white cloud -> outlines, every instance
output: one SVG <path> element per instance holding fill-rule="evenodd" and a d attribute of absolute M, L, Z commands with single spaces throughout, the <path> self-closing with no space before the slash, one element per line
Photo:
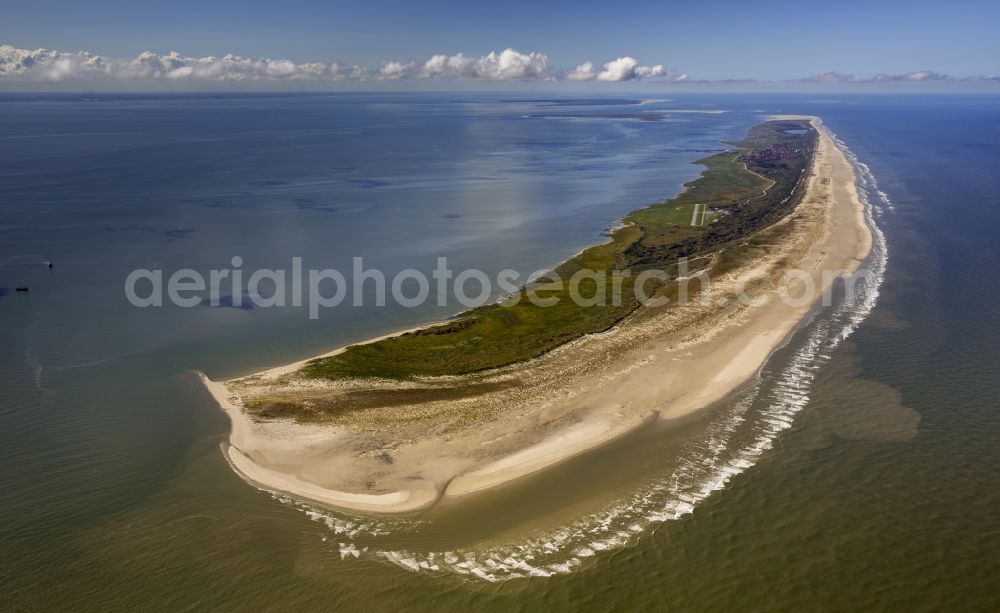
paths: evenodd
<path fill-rule="evenodd" d="M 493 52 L 478 58 L 470 58 L 460 53 L 452 56 L 438 53 L 419 66 L 414 62 L 403 63 L 396 61 L 384 62 L 379 75 L 384 78 L 455 79 L 502 80 L 545 80 L 554 78 L 549 69 L 549 59 L 547 55 L 538 52 L 524 53 L 509 48 L 501 52 Z"/>
<path fill-rule="evenodd" d="M 163 54 L 146 51 L 131 59 L 112 58 L 84 51 L 70 52 L 45 49 L 22 49 L 9 45 L 0 45 L 0 81 L 66 81 L 101 80 L 105 81 L 148 80 L 203 82 L 223 81 L 246 82 L 304 81 L 323 82 L 418 79 L 423 80 L 461 80 L 534 81 L 547 80 L 620 82 L 642 80 L 687 81 L 689 76 L 658 64 L 645 66 L 632 56 L 622 56 L 598 66 L 588 60 L 569 70 L 554 68 L 546 54 L 539 52 L 523 53 L 511 48 L 477 57 L 437 54 L 422 62 L 390 60 L 383 61 L 376 69 L 332 63 L 299 63 L 286 59 L 254 58 L 231 54 L 222 56 L 188 57 L 173 51 Z M 976 77 L 954 78 L 928 69 L 900 74 L 878 74 L 870 78 L 830 71 L 800 80 L 805 82 L 824 83 L 857 83 L 999 81 L 999 77 Z"/>
<path fill-rule="evenodd" d="M 589 60 L 570 71 L 553 70 L 548 56 L 540 52 L 524 53 L 511 48 L 477 57 L 468 57 L 460 53 L 453 55 L 437 54 L 423 62 L 387 60 L 374 70 L 358 66 L 345 66 L 338 63 L 298 63 L 285 59 L 254 58 L 231 54 L 223 56 L 188 57 L 173 51 L 163 54 L 146 51 L 131 59 L 116 59 L 84 52 L 66 52 L 44 49 L 28 50 L 2 44 L 0 48 L 0 79 L 38 81 L 58 81 L 92 79 L 115 80 L 219 81 L 283 81 L 306 80 L 318 81 L 397 80 L 401 79 L 527 81 L 531 80 L 618 81 L 659 78 L 676 78 L 676 73 L 660 65 L 644 66 L 632 57 L 625 56 L 607 63 L 599 70 Z"/>
<path fill-rule="evenodd" d="M 238 81 L 317 79 L 341 80 L 366 78 L 367 71 L 359 67 L 343 67 L 338 64 L 298 63 L 285 59 L 251 58 L 230 54 L 224 56 L 188 57 L 173 51 L 163 55 L 147 51 L 130 60 L 113 59 L 84 52 L 64 52 L 44 49 L 26 50 L 4 45 L 0 47 L 0 77 L 45 81 L 60 81 L 72 79 L 150 79 Z"/>
<path fill-rule="evenodd" d="M 566 74 L 566 79 L 573 81 L 586 81 L 591 80 L 616 82 L 643 79 L 661 79 L 668 78 L 674 80 L 685 80 L 687 75 L 679 75 L 674 71 L 666 68 L 660 64 L 649 66 L 642 65 L 633 57 L 625 56 L 605 63 L 602 70 L 598 71 L 593 63 L 588 61 L 578 66 Z"/>
<path fill-rule="evenodd" d="M 549 69 L 549 60 L 545 54 L 535 52 L 526 54 L 512 49 L 507 49 L 499 53 L 493 52 L 479 58 L 469 58 L 460 53 L 452 56 L 437 54 L 421 64 L 415 62 L 383 61 L 378 74 L 379 79 L 466 79 L 491 80 L 539 80 L 552 78 Z"/>
<path fill-rule="evenodd" d="M 624 81 L 633 79 L 637 76 L 635 71 L 639 61 L 631 57 L 622 57 L 604 64 L 604 70 L 599 73 L 596 77 L 598 81 Z"/>
<path fill-rule="evenodd" d="M 413 78 L 416 68 L 415 62 L 403 63 L 396 61 L 384 61 L 379 71 L 379 78 L 386 79 L 392 79 Z"/>
<path fill-rule="evenodd" d="M 834 83 L 853 82 L 859 79 L 853 75 L 836 72 L 832 71 L 804 78 L 802 81 L 820 83 Z"/>
<path fill-rule="evenodd" d="M 931 71 L 926 70 L 894 75 L 881 73 L 869 78 L 861 78 L 854 75 L 835 72 L 828 72 L 801 79 L 806 82 L 819 83 L 875 83 L 894 82 L 946 81 L 953 80 L 949 76 Z"/>
<path fill-rule="evenodd" d="M 422 73 L 425 78 L 458 78 L 467 74 L 476 62 L 460 53 L 452 56 L 442 54 L 438 54 L 433 56 L 423 64 Z"/>
<path fill-rule="evenodd" d="M 877 74 L 870 80 L 879 82 L 884 81 L 937 81 L 950 80 L 947 75 L 942 74 L 931 71 L 924 70 L 897 75 Z"/>
<path fill-rule="evenodd" d="M 634 71 L 635 76 L 638 78 L 658 78 L 667 76 L 668 72 L 663 65 L 658 64 L 654 66 L 637 66 Z"/>
<path fill-rule="evenodd" d="M 593 62 L 587 61 L 568 73 L 566 79 L 572 81 L 580 81 L 593 80 L 597 74 Z"/>
<path fill-rule="evenodd" d="M 547 55 L 535 52 L 524 54 L 509 48 L 498 54 L 493 52 L 477 60 L 474 65 L 474 69 L 478 78 L 498 80 L 527 79 L 546 79 L 550 77 L 548 73 L 549 59 Z"/>

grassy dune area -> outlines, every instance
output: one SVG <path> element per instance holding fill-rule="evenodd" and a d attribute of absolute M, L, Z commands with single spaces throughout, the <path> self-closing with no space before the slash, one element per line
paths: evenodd
<path fill-rule="evenodd" d="M 635 276 L 643 270 L 656 269 L 674 275 L 678 260 L 715 252 L 751 233 L 773 224 L 794 208 L 800 198 L 817 139 L 815 131 L 806 121 L 771 121 L 756 125 L 733 149 L 697 161 L 707 168 L 676 197 L 639 209 L 624 218 L 625 225 L 613 233 L 609 242 L 591 247 L 554 269 L 562 281 L 535 285 L 536 297 L 559 299 L 553 306 L 540 307 L 529 300 L 525 289 L 510 300 L 473 309 L 445 323 L 371 343 L 351 346 L 337 355 L 310 361 L 302 370 L 307 376 L 330 379 L 369 377 L 404 379 L 421 376 L 461 375 L 529 360 L 583 335 L 606 330 L 640 307 L 634 291 Z M 602 280 L 586 277 L 579 284 L 578 296 L 593 297 L 603 290 L 606 304 L 580 305 L 571 300 L 569 280 L 575 272 L 586 269 L 606 274 Z M 644 286 L 646 296 L 655 294 L 654 280 Z M 629 270 L 632 276 L 615 278 L 613 270 Z M 618 293 L 622 298 L 617 305 L 610 299 Z"/>

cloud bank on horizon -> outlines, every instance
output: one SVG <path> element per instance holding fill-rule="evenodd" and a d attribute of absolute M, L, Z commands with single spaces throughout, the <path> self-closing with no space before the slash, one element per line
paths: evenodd
<path fill-rule="evenodd" d="M 686 76 L 662 65 L 644 66 L 628 55 L 605 63 L 599 71 L 590 60 L 570 71 L 554 68 L 546 54 L 538 52 L 523 53 L 510 48 L 480 57 L 468 57 L 460 53 L 453 55 L 437 54 L 424 62 L 387 60 L 377 69 L 333 63 L 298 63 L 285 59 L 253 58 L 230 54 L 224 56 L 188 57 L 173 51 L 165 55 L 146 51 L 131 59 L 116 59 L 84 51 L 68 52 L 45 49 L 22 49 L 0 44 L 0 79 L 48 82 L 80 80 L 252 81 L 293 81 L 297 80 L 330 81 L 400 80 L 405 79 L 518 81 L 586 81 L 683 80 Z"/>
<path fill-rule="evenodd" d="M 44 49 L 23 49 L 0 44 L 0 82 L 49 83 L 84 81 L 263 82 L 301 81 L 323 82 L 423 80 L 455 81 L 468 80 L 491 81 L 606 82 L 649 81 L 711 83 L 689 79 L 688 75 L 660 64 L 644 65 L 632 56 L 622 56 L 600 65 L 588 60 L 571 69 L 556 68 L 544 52 L 523 53 L 511 48 L 478 57 L 438 54 L 423 62 L 386 60 L 377 68 L 313 62 L 299 63 L 286 59 L 255 58 L 231 54 L 221 56 L 189 57 L 173 51 L 163 54 L 146 51 L 131 59 L 112 58 L 84 51 L 72 52 Z M 997 76 L 955 78 L 938 72 L 925 70 L 900 74 L 877 74 L 869 78 L 836 72 L 828 72 L 796 80 L 801 83 L 832 84 L 968 82 L 1000 81 Z M 735 79 L 722 83 L 755 83 L 756 79 Z"/>
<path fill-rule="evenodd" d="M 862 78 L 855 75 L 836 72 L 828 72 L 801 79 L 805 82 L 820 83 L 842 83 L 895 82 L 918 82 L 947 81 L 956 80 L 946 75 L 931 71 L 924 70 L 895 75 L 880 73 L 870 78 Z M 991 79 L 994 77 L 984 77 L 984 79 Z"/>

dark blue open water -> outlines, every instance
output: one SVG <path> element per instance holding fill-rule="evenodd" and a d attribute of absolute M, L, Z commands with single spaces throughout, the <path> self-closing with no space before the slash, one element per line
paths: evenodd
<path fill-rule="evenodd" d="M 0 604 L 14 610 L 440 608 L 474 606 L 485 609 L 827 609 L 985 610 L 1000 607 L 1000 522 L 998 360 L 1000 273 L 1000 97 L 976 96 L 685 96 L 641 106 L 550 106 L 515 96 L 402 95 L 210 96 L 3 97 L 0 102 L 0 418 Z M 333 308 L 311 322 L 303 309 L 175 308 L 136 310 L 123 298 L 123 279 L 133 268 L 222 268 L 237 254 L 248 269 L 285 267 L 297 255 L 310 267 L 349 269 L 352 255 L 390 273 L 409 267 L 430 270 L 437 256 L 492 272 L 508 266 L 527 271 L 554 263 L 599 239 L 598 233 L 627 211 L 673 193 L 699 170 L 688 163 L 740 136 L 765 113 L 816 113 L 846 143 L 879 184 L 868 186 L 888 243 L 888 266 L 875 311 L 817 368 L 792 422 L 752 464 L 675 519 L 650 520 L 623 545 L 573 556 L 584 561 L 555 576 L 495 583 L 452 572 L 415 572 L 382 556 L 345 554 L 351 518 L 332 516 L 329 525 L 244 484 L 226 466 L 217 448 L 227 425 L 198 384 L 194 369 L 222 378 L 313 355 L 336 345 L 451 314 L 449 307 Z M 643 451 L 665 445 L 637 439 L 632 448 L 608 449 L 471 510 L 477 523 L 498 531 L 482 548 L 513 547 L 528 541 L 517 534 L 542 492 L 569 492 L 581 472 L 610 483 Z M 808 340 L 801 334 L 766 371 L 749 416 L 777 407 L 780 375 Z M 382 549 L 420 554 L 435 547 L 403 530 L 379 543 Z M 598 115 L 671 110 L 727 110 L 724 114 L 675 113 L 658 122 Z M 595 494 L 571 500 L 579 516 L 608 498 Z M 735 414 L 735 404 L 705 418 L 708 429 Z M 636 492 L 619 482 L 614 497 L 625 501 Z"/>

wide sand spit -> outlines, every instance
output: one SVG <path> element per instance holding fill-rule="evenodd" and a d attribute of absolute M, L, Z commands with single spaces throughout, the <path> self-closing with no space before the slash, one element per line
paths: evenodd
<path fill-rule="evenodd" d="M 337 382 L 309 379 L 298 374 L 305 360 L 228 381 L 213 381 L 202 375 L 203 381 L 233 424 L 224 453 L 234 470 L 253 485 L 325 507 L 377 513 L 405 513 L 427 508 L 443 498 L 464 496 L 505 484 L 603 444 L 653 420 L 676 420 L 719 401 L 753 376 L 817 303 L 821 294 L 802 304 L 780 299 L 780 291 L 797 298 L 808 277 L 816 288 L 827 287 L 836 274 L 855 273 L 872 246 L 851 163 L 816 118 L 808 118 L 821 133 L 804 197 L 791 215 L 741 242 L 722 275 L 713 275 L 707 300 L 693 299 L 686 305 L 655 309 L 642 308 L 606 332 L 585 336 L 529 362 L 473 375 L 402 382 L 374 380 Z M 243 408 L 251 398 L 344 398 L 382 393 L 393 401 L 341 412 L 321 421 L 304 423 L 255 417 Z M 790 268 L 805 271 L 790 285 L 779 282 Z M 755 298 L 750 305 L 736 298 L 749 288 Z M 408 401 L 407 390 L 420 390 L 419 400 Z M 803 119 L 798 116 L 778 116 L 773 119 Z M 714 258 L 705 258 L 711 271 Z"/>

